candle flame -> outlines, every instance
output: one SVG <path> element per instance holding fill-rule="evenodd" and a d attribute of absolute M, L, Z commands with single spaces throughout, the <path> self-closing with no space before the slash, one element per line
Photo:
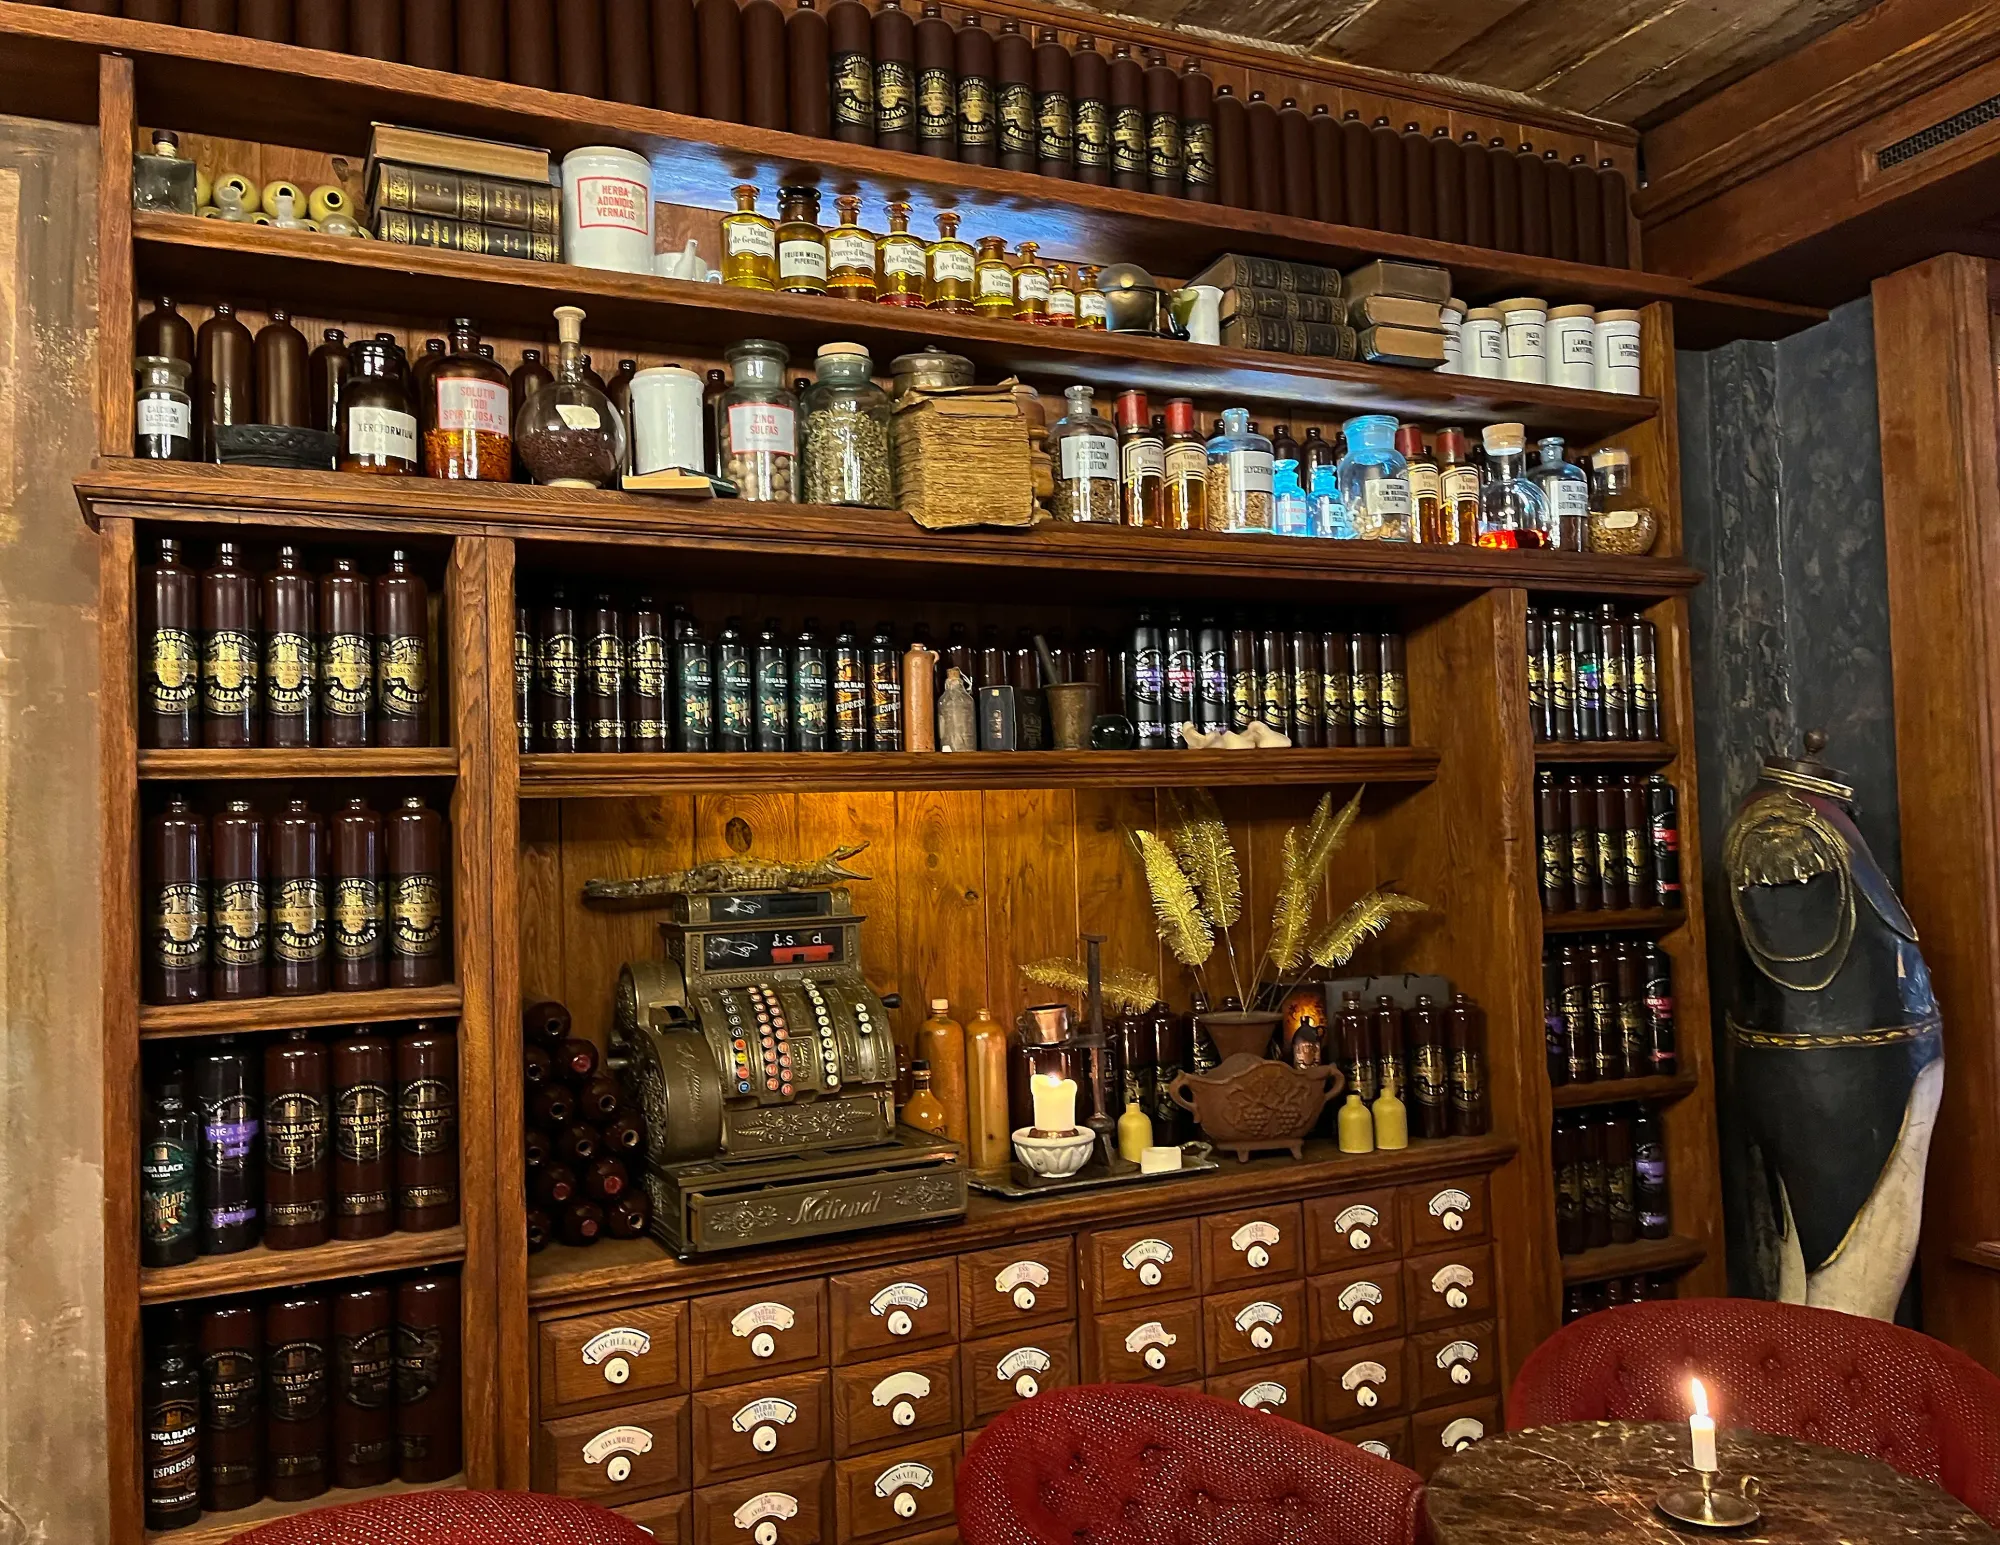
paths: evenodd
<path fill-rule="evenodd" d="M 1691 1380 L 1691 1392 L 1694 1408 L 1693 1415 L 1706 1419 L 1711 1414 L 1704 1386 L 1699 1378 Z"/>

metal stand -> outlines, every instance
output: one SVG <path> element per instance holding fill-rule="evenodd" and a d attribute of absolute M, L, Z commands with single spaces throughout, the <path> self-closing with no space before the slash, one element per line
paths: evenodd
<path fill-rule="evenodd" d="M 1716 1490 L 1716 1472 L 1699 1472 L 1699 1488 L 1676 1486 L 1662 1491 L 1656 1499 L 1656 1508 L 1671 1519 L 1694 1527 L 1718 1531 L 1742 1528 L 1758 1521 L 1762 1514 L 1754 1499 L 1761 1487 L 1754 1476 L 1744 1476 L 1737 1490 Z"/>

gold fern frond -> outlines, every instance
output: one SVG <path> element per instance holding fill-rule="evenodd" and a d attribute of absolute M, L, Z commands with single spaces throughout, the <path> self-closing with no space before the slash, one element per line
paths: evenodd
<path fill-rule="evenodd" d="M 1215 928 L 1227 929 L 1240 918 L 1242 895 L 1240 869 L 1226 824 L 1212 795 L 1204 789 L 1191 790 L 1185 800 L 1177 793 L 1169 792 L 1169 822 L 1165 831 L 1168 844 L 1199 895 L 1204 913 Z"/>
<path fill-rule="evenodd" d="M 1396 915 L 1428 911 L 1427 905 L 1416 898 L 1377 888 L 1363 895 L 1340 916 L 1327 924 L 1312 940 L 1306 952 L 1317 967 L 1328 968 L 1346 965 L 1363 941 L 1384 932 Z"/>
<path fill-rule="evenodd" d="M 1140 1013 L 1158 999 L 1157 982 L 1152 975 L 1136 970 L 1112 967 L 1103 969 L 1100 987 L 1109 1007 L 1120 1013 Z M 1082 962 L 1062 956 L 1021 964 L 1020 973 L 1031 982 L 1081 997 L 1088 992 L 1087 966 Z"/>
<path fill-rule="evenodd" d="M 1331 794 L 1325 795 L 1316 810 L 1301 849 L 1300 875 L 1315 887 L 1323 877 L 1332 854 L 1342 846 L 1357 817 L 1365 787 L 1358 790 L 1337 815 L 1332 814 Z"/>
<path fill-rule="evenodd" d="M 1274 906 L 1267 955 L 1274 970 L 1282 977 L 1296 971 L 1305 959 L 1304 944 L 1311 925 L 1316 887 L 1308 881 L 1303 869 L 1303 840 L 1297 827 L 1287 828 L 1281 843 L 1281 879 Z"/>
<path fill-rule="evenodd" d="M 1153 832 L 1142 830 L 1135 834 L 1160 936 L 1178 961 L 1189 966 L 1204 965 L 1214 948 L 1214 932 L 1203 915 L 1191 883 L 1167 844 Z"/>

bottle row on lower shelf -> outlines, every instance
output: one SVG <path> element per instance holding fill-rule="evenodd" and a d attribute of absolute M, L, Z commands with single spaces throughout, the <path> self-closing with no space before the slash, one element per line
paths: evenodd
<path fill-rule="evenodd" d="M 1565 1257 L 1608 1246 L 1671 1238 L 1669 1186 L 1665 1142 L 1658 1113 L 1648 1105 L 1557 1113 L 1554 1126 L 1553 1152 L 1558 1248 Z"/>

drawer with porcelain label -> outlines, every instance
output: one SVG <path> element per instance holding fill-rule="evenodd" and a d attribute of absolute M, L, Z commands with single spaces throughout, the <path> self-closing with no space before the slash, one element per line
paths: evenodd
<path fill-rule="evenodd" d="M 1415 1389 L 1415 1405 L 1427 1406 L 1493 1392 L 1497 1388 L 1499 1377 L 1497 1339 L 1493 1322 L 1485 1321 L 1410 1337 L 1408 1344 L 1411 1376 Z"/>
<path fill-rule="evenodd" d="M 962 1332 L 967 1336 L 991 1334 L 1019 1326 L 1073 1319 L 1076 1306 L 1076 1287 L 1071 1240 L 1059 1237 L 967 1253 L 957 1258 Z"/>
<path fill-rule="evenodd" d="M 687 1388 L 687 1304 L 677 1301 L 612 1312 L 538 1322 L 541 1414 L 554 1417 L 579 1411 L 682 1393 Z"/>
<path fill-rule="evenodd" d="M 677 1493 L 614 1509 L 617 1514 L 653 1536 L 659 1545 L 692 1545 L 692 1496 L 686 1492 Z"/>
<path fill-rule="evenodd" d="M 1427 1480 L 1447 1457 L 1502 1431 L 1500 1407 L 1498 1399 L 1483 1399 L 1418 1412 L 1411 1420 L 1411 1456 L 1406 1462 Z"/>
<path fill-rule="evenodd" d="M 1305 1203 L 1307 1272 L 1314 1274 L 1341 1272 L 1364 1263 L 1393 1258 L 1400 1254 L 1395 1192 L 1385 1189 L 1317 1198 Z"/>
<path fill-rule="evenodd" d="M 909 1265 L 836 1275 L 830 1279 L 830 1322 L 834 1363 L 841 1364 L 894 1354 L 898 1350 L 948 1345 L 957 1339 L 958 1322 L 955 1267 L 949 1257 Z"/>
<path fill-rule="evenodd" d="M 1017 1333 L 964 1343 L 960 1349 L 962 1414 L 968 1429 L 983 1426 L 1019 1401 L 1033 1398 L 1045 1389 L 1070 1386 L 1079 1382 L 1075 1326 L 1063 1325 L 1025 1329 Z"/>
<path fill-rule="evenodd" d="M 690 1358 L 693 1388 L 703 1389 L 828 1362 L 825 1333 L 826 1285 L 824 1279 L 810 1279 L 692 1300 L 690 1307 Z"/>
<path fill-rule="evenodd" d="M 1379 1458 L 1409 1466 L 1411 1444 L 1410 1423 L 1401 1417 L 1386 1421 L 1344 1428 L 1337 1433 L 1341 1439 Z"/>
<path fill-rule="evenodd" d="M 1205 1393 L 1236 1402 L 1247 1407 L 1306 1424 L 1311 1420 L 1308 1363 L 1301 1359 L 1208 1378 L 1203 1385 Z"/>
<path fill-rule="evenodd" d="M 1489 1237 L 1489 1211 L 1487 1179 L 1482 1175 L 1403 1189 L 1401 1193 L 1405 1217 L 1405 1248 L 1411 1253 L 1432 1251 L 1460 1241 L 1482 1241 Z"/>
<path fill-rule="evenodd" d="M 1307 1279 L 1310 1349 L 1315 1352 L 1402 1335 L 1404 1320 L 1403 1266 L 1398 1262 L 1385 1261 L 1346 1272 Z"/>
<path fill-rule="evenodd" d="M 533 1451 L 534 1489 L 588 1500 L 610 1506 L 687 1488 L 689 1481 L 689 1398 L 684 1396 L 540 1423 Z"/>
<path fill-rule="evenodd" d="M 960 1363 L 958 1347 L 943 1347 L 834 1370 L 834 1453 L 843 1458 L 888 1446 L 957 1432 L 960 1428 L 958 1390 Z"/>
<path fill-rule="evenodd" d="M 1293 1279 L 1204 1298 L 1205 1369 L 1213 1375 L 1261 1364 L 1302 1357 L 1306 1346 L 1305 1284 Z"/>
<path fill-rule="evenodd" d="M 1411 1329 L 1420 1330 L 1476 1319 L 1493 1314 L 1494 1290 L 1491 1245 L 1478 1245 L 1407 1259 L 1403 1266 Z"/>
<path fill-rule="evenodd" d="M 1303 1253 L 1303 1213 L 1296 1203 L 1206 1216 L 1200 1220 L 1204 1292 L 1211 1293 L 1262 1282 L 1298 1277 Z"/>
<path fill-rule="evenodd" d="M 1407 1410 L 1405 1342 L 1395 1341 L 1352 1348 L 1313 1357 L 1311 1365 L 1313 1424 L 1325 1431 L 1378 1420 Z"/>
<path fill-rule="evenodd" d="M 1083 1237 L 1084 1267 L 1093 1304 L 1099 1309 L 1137 1302 L 1191 1297 L 1199 1290 L 1196 1220 L 1178 1219 L 1141 1227 L 1101 1231 Z"/>
<path fill-rule="evenodd" d="M 697 1485 L 777 1467 L 793 1466 L 831 1456 L 829 1371 L 822 1369 L 770 1379 L 700 1391 L 693 1398 L 693 1479 Z"/>
<path fill-rule="evenodd" d="M 831 1464 L 824 1463 L 765 1472 L 756 1476 L 699 1488 L 694 1493 L 694 1545 L 831 1545 L 835 1537 L 828 1502 Z"/>
<path fill-rule="evenodd" d="M 1200 1301 L 1184 1300 L 1168 1304 L 1130 1306 L 1093 1315 L 1088 1332 L 1094 1355 L 1087 1368 L 1092 1382 L 1147 1382 L 1165 1384 L 1187 1382 L 1203 1375 Z"/>
<path fill-rule="evenodd" d="M 954 1477 L 961 1450 L 959 1437 L 952 1435 L 938 1440 L 836 1462 L 834 1476 L 838 1538 L 844 1542 L 887 1540 L 940 1528 L 955 1519 Z"/>

